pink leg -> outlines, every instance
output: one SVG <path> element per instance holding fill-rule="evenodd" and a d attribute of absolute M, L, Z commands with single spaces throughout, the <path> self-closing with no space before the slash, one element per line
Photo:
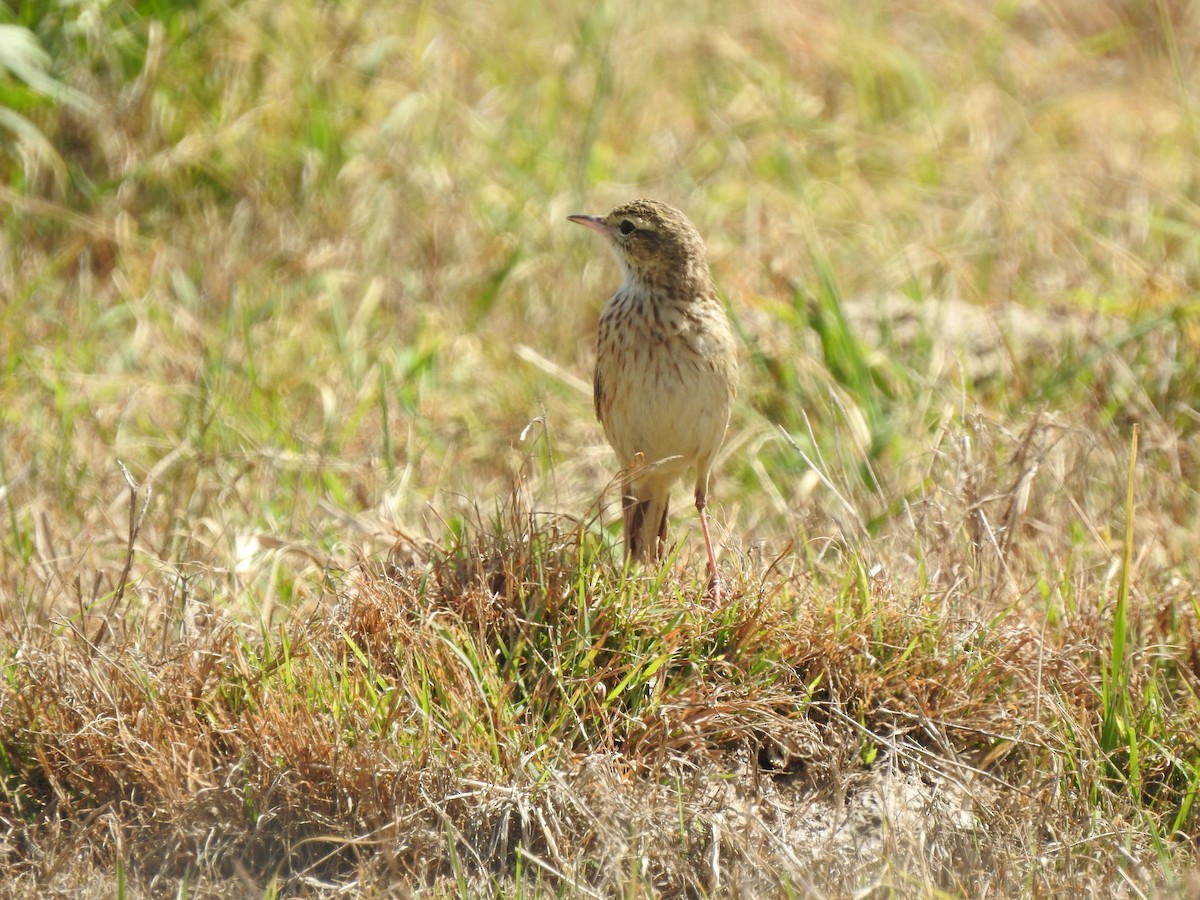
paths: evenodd
<path fill-rule="evenodd" d="M 706 508 L 706 499 L 703 491 L 697 489 L 695 502 L 700 518 L 710 572 L 709 593 L 713 600 L 719 602 L 721 598 L 721 582 L 718 572 L 707 521 Z"/>

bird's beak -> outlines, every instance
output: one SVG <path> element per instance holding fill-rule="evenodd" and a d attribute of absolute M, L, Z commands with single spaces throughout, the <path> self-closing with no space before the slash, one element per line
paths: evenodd
<path fill-rule="evenodd" d="M 598 216 L 577 214 L 568 216 L 568 220 L 592 229 L 603 234 L 607 234 L 608 230 L 604 222 L 602 217 Z"/>

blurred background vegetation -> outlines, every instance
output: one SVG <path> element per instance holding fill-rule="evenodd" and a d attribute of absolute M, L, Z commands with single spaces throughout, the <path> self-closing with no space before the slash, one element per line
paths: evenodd
<path fill-rule="evenodd" d="M 708 4 L 520 3 L 133 3 L 83 0 L 8 6 L 0 39 L 0 180 L 5 213 L 0 330 L 6 559 L 33 560 L 40 527 L 62 558 L 122 556 L 125 484 L 117 460 L 154 491 L 143 536 L 146 562 L 232 573 L 256 553 L 288 556 L 262 537 L 330 548 L 390 529 L 421 535 L 508 494 L 520 473 L 535 474 L 540 507 L 584 515 L 613 468 L 586 396 L 597 307 L 617 279 L 612 263 L 562 219 L 644 194 L 681 206 L 698 224 L 744 341 L 745 387 L 716 492 L 732 547 L 886 528 L 905 501 L 929 490 L 928 440 L 972 412 L 1020 427 L 1034 415 L 1099 421 L 1117 448 L 1140 420 L 1147 457 L 1178 483 L 1171 520 L 1183 527 L 1195 510 L 1197 238 L 1196 15 L 1188 3 L 1159 2 Z M 37 595 L 24 564 L 3 568 L 9 594 Z M 1191 536 L 1164 544 L 1171 563 L 1187 564 L 1195 548 Z M 829 490 L 839 478 L 860 495 L 853 517 Z M 250 590 L 260 605 L 282 583 L 274 578 Z"/>

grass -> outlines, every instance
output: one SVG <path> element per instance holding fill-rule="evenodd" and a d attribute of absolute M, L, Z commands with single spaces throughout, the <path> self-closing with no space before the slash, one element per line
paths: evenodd
<path fill-rule="evenodd" d="M 451 895 L 1183 895 L 1195 892 L 1200 713 L 1196 296 L 1200 273 L 1195 67 L 1200 24 L 1186 3 L 846 4 L 567 5 L 164 3 L 20 4 L 0 38 L 0 200 L 5 206 L 0 294 L 0 893 L 140 896 Z M 743 386 L 712 494 L 729 598 L 707 601 L 695 516 L 674 516 L 675 551 L 660 570 L 623 570 L 612 457 L 592 416 L 589 382 L 597 307 L 616 279 L 612 264 L 562 220 L 641 194 L 680 205 L 703 232 L 742 347 Z"/>

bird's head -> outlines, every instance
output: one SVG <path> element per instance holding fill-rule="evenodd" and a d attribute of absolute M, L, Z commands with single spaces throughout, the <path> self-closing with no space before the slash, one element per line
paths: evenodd
<path fill-rule="evenodd" d="M 626 275 L 648 286 L 711 282 L 703 241 L 693 225 L 683 213 L 665 204 L 653 200 L 639 199 L 618 206 L 605 216 L 579 215 L 568 216 L 569 220 L 593 229 L 606 237 Z"/>

